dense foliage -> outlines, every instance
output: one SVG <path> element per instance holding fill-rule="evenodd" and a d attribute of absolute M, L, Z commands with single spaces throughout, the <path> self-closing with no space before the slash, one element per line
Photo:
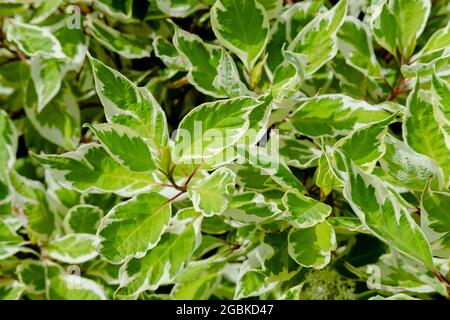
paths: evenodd
<path fill-rule="evenodd" d="M 17 299 L 446 299 L 449 294 L 450 236 L 450 3 L 445 0 L 315 0 L 293 1 L 269 0 L 100 0 L 96 1 L 44 0 L 1 0 L 0 6 L 0 299 Z"/>

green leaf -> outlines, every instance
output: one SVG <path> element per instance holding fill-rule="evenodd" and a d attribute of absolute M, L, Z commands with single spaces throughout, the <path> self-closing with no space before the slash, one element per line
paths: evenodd
<path fill-rule="evenodd" d="M 418 53 L 413 56 L 412 60 L 416 61 L 417 60 L 426 62 L 428 59 L 433 57 L 437 53 L 442 51 L 450 46 L 450 21 L 445 27 L 437 30 L 429 39 L 425 45 Z"/>
<path fill-rule="evenodd" d="M 450 150 L 450 142 L 447 140 L 450 135 L 450 84 L 446 82 L 442 79 L 434 72 L 432 78 L 432 97 L 434 105 L 434 111 L 437 119 L 441 128 L 444 132 L 446 137 L 446 145 Z"/>
<path fill-rule="evenodd" d="M 288 236 L 288 247 L 289 255 L 299 264 L 305 267 L 312 267 L 316 269 L 320 269 L 326 266 L 330 262 L 331 256 L 331 251 L 336 248 L 336 240 L 334 230 L 327 222 L 323 222 L 312 227 L 299 229 L 291 229 Z"/>
<path fill-rule="evenodd" d="M 15 161 L 17 149 L 18 139 L 18 134 L 16 129 L 13 123 L 10 119 L 8 115 L 4 110 L 0 110 L 0 201 L 6 198 L 9 192 L 8 189 L 8 171 L 12 168 Z"/>
<path fill-rule="evenodd" d="M 390 0 L 390 9 L 395 18 L 397 29 L 396 36 L 397 42 L 397 46 L 402 57 L 406 60 L 413 54 L 416 43 L 417 40 L 422 33 L 426 25 L 430 13 L 431 5 L 431 0 Z"/>
<path fill-rule="evenodd" d="M 107 25 L 99 19 L 89 16 L 86 20 L 87 30 L 91 36 L 104 46 L 110 50 L 117 53 L 122 56 L 129 59 L 137 59 L 151 56 L 152 47 L 150 39 L 139 35 L 122 33 Z"/>
<path fill-rule="evenodd" d="M 421 263 L 414 261 L 393 251 L 393 252 L 381 256 L 379 262 L 374 265 L 369 265 L 364 268 L 376 277 L 371 278 L 379 283 L 373 283 L 380 289 L 386 292 L 398 292 L 425 293 L 436 292 L 446 297 L 446 289 L 445 285 L 437 280 L 430 271 L 425 268 Z M 372 281 L 368 281 L 369 285 Z"/>
<path fill-rule="evenodd" d="M 49 205 L 49 201 L 43 185 L 38 181 L 31 180 L 21 176 L 11 170 L 9 177 L 12 186 L 16 192 L 17 200 L 16 198 L 17 203 L 23 210 L 27 221 L 26 224 L 29 229 L 40 236 L 47 238 L 52 234 L 55 228 L 55 217 Z"/>
<path fill-rule="evenodd" d="M 155 179 L 154 174 L 133 172 L 120 165 L 107 154 L 102 147 L 96 144 L 84 144 L 76 151 L 67 153 L 60 155 L 33 155 L 35 160 L 52 172 L 58 182 L 62 184 L 64 187 L 82 192 L 89 192 L 93 191 L 102 192 L 114 192 L 121 195 L 128 196 L 150 189 Z"/>
<path fill-rule="evenodd" d="M 167 67 L 178 70 L 182 70 L 187 69 L 183 62 L 175 46 L 162 36 L 157 36 L 153 41 L 153 45 L 155 54 L 158 58 L 162 60 Z"/>
<path fill-rule="evenodd" d="M 200 164 L 204 161 L 217 155 L 227 148 L 235 144 L 243 137 L 250 125 L 249 115 L 260 104 L 256 99 L 243 97 L 202 104 L 188 113 L 180 123 L 176 134 L 173 152 L 173 158 L 175 163 L 189 163 L 192 161 L 196 164 Z M 217 162 L 226 162 L 227 158 L 223 157 L 223 159 L 218 159 Z"/>
<path fill-rule="evenodd" d="M 198 10 L 206 8 L 204 4 L 197 0 L 156 0 L 156 4 L 159 10 L 168 15 L 174 17 L 184 18 L 190 15 Z"/>
<path fill-rule="evenodd" d="M 260 3 L 255 0 L 217 0 L 211 10 L 211 22 L 214 33 L 222 45 L 226 47 L 240 58 L 248 72 L 252 70 L 257 60 L 262 53 L 266 45 L 268 39 L 269 25 L 267 16 L 264 8 Z"/>
<path fill-rule="evenodd" d="M 384 155 L 386 148 L 384 141 L 384 138 L 388 130 L 388 125 L 395 119 L 395 114 L 383 120 L 370 124 L 356 130 L 339 141 L 335 145 L 335 149 L 345 154 L 352 162 L 368 171 L 372 171 L 378 160 Z"/>
<path fill-rule="evenodd" d="M 417 260 L 422 262 L 429 268 L 433 268 L 433 262 L 430 247 L 424 234 L 417 224 L 415 223 L 407 209 L 399 200 L 377 177 L 366 174 L 353 164 L 353 163 L 346 162 L 347 177 L 344 184 L 344 196 L 349 202 L 354 212 L 360 219 L 364 226 L 368 228 L 371 232 L 381 240 L 392 246 L 403 253 Z"/>
<path fill-rule="evenodd" d="M 397 25 L 396 18 L 392 12 L 387 1 L 388 0 L 383 0 L 377 2 L 373 7 L 373 12 L 370 20 L 370 24 L 372 32 L 378 44 L 395 56 L 396 56 L 397 50 L 396 51 L 397 45 L 396 41 L 399 31 Z"/>
<path fill-rule="evenodd" d="M 105 293 L 102 287 L 94 281 L 77 275 L 65 274 L 61 274 L 50 279 L 49 278 L 47 293 L 48 299 L 55 300 L 106 300 L 107 298 Z"/>
<path fill-rule="evenodd" d="M 172 219 L 172 225 L 161 238 L 157 246 L 150 250 L 143 258 L 133 259 L 124 264 L 120 271 L 120 287 L 117 294 L 120 296 L 136 296 L 147 290 L 155 290 L 161 285 L 172 282 L 175 278 L 177 274 L 181 272 L 191 258 L 193 253 L 200 243 L 201 236 L 199 230 L 201 220 L 196 212 L 191 209 L 186 209 L 178 212 L 177 216 Z"/>
<path fill-rule="evenodd" d="M 67 69 L 60 60 L 52 58 L 44 59 L 35 56 L 31 61 L 31 78 L 34 84 L 37 100 L 37 113 L 40 113 L 44 108 L 56 95 L 60 89 L 62 81 L 67 71 Z"/>
<path fill-rule="evenodd" d="M 15 280 L 9 279 L 1 279 L 0 282 L 0 300 L 19 300 L 22 294 L 25 289 L 25 286 L 19 282 Z"/>
<path fill-rule="evenodd" d="M 14 19 L 8 19 L 5 24 L 5 33 L 8 40 L 16 44 L 21 51 L 30 56 L 36 56 L 58 58 L 64 59 L 66 57 L 62 51 L 61 43 L 56 38 L 48 29 L 20 22 Z"/>
<path fill-rule="evenodd" d="M 275 18 L 279 17 L 278 16 L 281 12 L 283 8 L 283 1 L 281 0 L 257 0 L 257 2 L 261 4 L 264 8 L 269 19 Z"/>
<path fill-rule="evenodd" d="M 426 92 L 419 89 L 419 80 L 418 80 L 415 88 L 408 97 L 407 106 L 404 117 L 403 133 L 405 141 L 415 151 L 431 158 L 443 169 L 445 183 L 448 184 L 450 177 L 450 163 L 448 160 L 450 157 L 450 149 L 446 144 L 448 137 L 443 131 L 440 125 L 440 119 L 436 117 L 435 112 L 436 106 L 433 106 L 430 95 Z"/>
<path fill-rule="evenodd" d="M 17 234 L 4 220 L 0 220 L 0 261 L 14 255 L 21 250 L 21 245 L 25 243 L 22 237 Z"/>
<path fill-rule="evenodd" d="M 55 239 L 47 246 L 43 250 L 45 255 L 51 258 L 65 263 L 74 264 L 80 264 L 95 258 L 98 254 L 95 247 L 96 237 L 90 234 L 82 234 L 78 233 L 68 235 Z"/>
<path fill-rule="evenodd" d="M 296 191 L 287 191 L 283 197 L 283 203 L 286 209 L 284 213 L 283 218 L 289 222 L 294 228 L 309 228 L 324 222 L 326 218 L 330 215 L 332 209 L 331 207 L 312 198 L 306 196 Z"/>
<path fill-rule="evenodd" d="M 27 93 L 25 101 L 25 111 L 28 119 L 36 130 L 45 138 L 51 142 L 67 150 L 73 150 L 78 146 L 80 138 L 80 113 L 78 104 L 76 98 L 68 84 L 63 83 L 62 87 L 55 97 L 45 106 L 43 110 L 39 111 L 39 104 L 33 84 L 29 81 L 27 89 Z"/>
<path fill-rule="evenodd" d="M 390 135 L 386 135 L 384 141 L 386 148 L 385 154 L 383 156 L 379 161 L 381 166 L 388 174 L 392 176 L 399 185 L 403 186 L 415 191 L 422 191 L 424 188 L 427 181 L 432 177 L 440 177 L 439 169 L 434 161 L 431 159 L 415 152 L 405 143 L 396 139 Z"/>
<path fill-rule="evenodd" d="M 277 100 L 281 100 L 286 97 L 288 97 L 295 93 L 299 88 L 305 78 L 305 74 L 307 62 L 307 57 L 301 54 L 295 53 L 282 49 L 282 54 L 284 59 L 283 63 L 278 66 L 275 70 L 272 83 L 271 93 L 273 97 Z"/>
<path fill-rule="evenodd" d="M 280 149 L 279 151 L 280 155 L 289 166 L 295 167 L 303 169 L 316 166 L 321 155 L 321 150 L 313 143 L 308 140 L 299 140 L 292 137 L 284 136 L 280 136 Z"/>
<path fill-rule="evenodd" d="M 448 209 L 450 205 L 450 193 L 446 192 L 440 192 L 431 190 L 428 183 L 421 197 L 421 224 L 431 244 L 434 255 L 444 258 L 448 257 L 450 253 L 450 213 Z"/>
<path fill-rule="evenodd" d="M 85 204 L 81 204 L 73 207 L 68 211 L 66 215 L 64 220 L 64 224 L 67 230 L 74 233 L 84 233 L 95 234 L 100 222 L 100 220 L 103 216 L 103 210 L 96 206 Z"/>
<path fill-rule="evenodd" d="M 169 222 L 171 214 L 171 206 L 168 199 L 156 193 L 146 193 L 140 194 L 129 200 L 116 205 L 102 220 L 97 234 L 100 240 L 99 247 L 99 251 L 102 257 L 115 264 L 119 264 L 125 262 L 129 257 L 141 258 L 145 255 L 147 251 L 156 246 Z"/>
<path fill-rule="evenodd" d="M 244 161 L 244 163 L 248 163 L 253 167 L 261 172 L 262 175 L 267 175 L 269 177 L 284 190 L 286 191 L 293 188 L 301 192 L 305 191 L 305 188 L 295 175 L 291 171 L 287 165 L 277 155 L 272 152 L 270 155 L 265 149 L 257 146 L 247 147 L 245 148 L 238 146 L 236 151 Z"/>
<path fill-rule="evenodd" d="M 126 126 L 117 124 L 93 124 L 88 126 L 95 134 L 105 149 L 111 157 L 123 166 L 132 171 L 141 172 L 150 171 L 156 169 L 150 147 L 142 137 L 132 129 Z"/>
<path fill-rule="evenodd" d="M 382 120 L 388 117 L 389 113 L 383 109 L 383 105 L 370 105 L 364 101 L 360 101 L 341 94 L 331 94 L 305 99 L 300 102 L 298 108 L 292 115 L 291 121 L 296 130 L 306 135 L 314 137 L 323 136 L 332 136 L 348 134 L 352 131 L 361 127 L 365 124 Z"/>
<path fill-rule="evenodd" d="M 340 0 L 332 9 L 319 15 L 302 29 L 293 40 L 289 46 L 288 50 L 306 55 L 308 63 L 306 71 L 307 75 L 313 74 L 336 55 L 338 48 L 337 37 L 337 33 L 344 21 L 347 11 L 347 0 Z"/>
<path fill-rule="evenodd" d="M 232 196 L 234 190 L 235 180 L 235 173 L 226 167 L 222 167 L 215 171 L 209 176 L 197 184 L 192 186 L 189 186 L 187 191 L 190 198 L 196 211 L 200 212 L 206 216 L 220 215 L 227 209 L 230 197 Z"/>
<path fill-rule="evenodd" d="M 97 93 L 105 109 L 105 115 L 108 122 L 125 125 L 133 129 L 143 137 L 147 138 L 151 141 L 153 150 L 154 148 L 156 153 L 162 146 L 166 146 L 168 138 L 168 133 L 166 117 L 160 106 L 150 93 L 144 88 L 140 88 L 118 72 L 108 67 L 99 61 L 89 56 L 90 61 L 92 65 Z"/>
<path fill-rule="evenodd" d="M 381 67 L 378 62 L 373 49 L 371 34 L 367 25 L 356 18 L 349 16 L 345 20 L 338 33 L 338 40 L 339 49 L 342 53 L 347 63 L 367 76 L 375 78 L 381 78 L 382 76 Z"/>
<path fill-rule="evenodd" d="M 189 72 L 187 76 L 190 83 L 203 93 L 219 98 L 224 97 L 235 97 L 241 95 L 248 95 L 248 91 L 240 79 L 238 71 L 234 62 L 229 54 L 222 48 L 218 46 L 204 43 L 200 37 L 176 27 L 173 39 L 174 44 L 183 59 L 186 63 Z"/>
<path fill-rule="evenodd" d="M 26 291 L 35 294 L 41 294 L 45 292 L 46 286 L 46 265 L 40 261 L 34 260 L 24 260 L 17 268 L 16 273 L 20 282 L 21 283 L 26 286 Z"/>
<path fill-rule="evenodd" d="M 332 192 L 334 188 L 340 184 L 334 173 L 332 169 L 331 160 L 329 156 L 324 151 L 318 160 L 318 164 L 316 172 L 316 185 L 320 188 L 323 195 L 328 195 Z"/>
<path fill-rule="evenodd" d="M 237 194 L 232 197 L 229 204 L 229 208 L 223 213 L 223 216 L 230 217 L 234 221 L 238 221 L 245 224 L 261 223 L 273 218 L 281 212 L 276 203 L 266 199 L 262 194 L 254 192 L 244 192 L 246 193 Z"/>

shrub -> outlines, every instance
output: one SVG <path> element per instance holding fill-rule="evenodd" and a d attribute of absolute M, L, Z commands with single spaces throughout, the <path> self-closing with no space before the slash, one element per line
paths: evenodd
<path fill-rule="evenodd" d="M 15 0 L 0 4 L 0 297 L 4 299 L 377 299 L 438 299 L 447 297 L 450 248 L 450 60 L 449 7 L 446 0 L 389 0 L 335 1 L 227 0 L 25 1 Z"/>

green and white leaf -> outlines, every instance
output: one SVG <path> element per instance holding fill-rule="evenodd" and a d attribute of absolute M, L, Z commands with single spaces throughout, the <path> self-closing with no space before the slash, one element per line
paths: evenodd
<path fill-rule="evenodd" d="M 403 132 L 404 138 L 408 145 L 415 151 L 431 158 L 442 168 L 444 175 L 444 180 L 446 184 L 450 181 L 450 162 L 447 160 L 450 158 L 449 137 L 442 129 L 440 125 L 441 119 L 437 117 L 435 113 L 437 108 L 431 101 L 431 95 L 426 92 L 419 89 L 419 82 L 418 79 L 415 88 L 408 97 L 407 106 L 404 117 Z"/>
<path fill-rule="evenodd" d="M 392 246 L 406 255 L 419 261 L 429 268 L 433 268 L 433 263 L 430 246 L 423 232 L 413 219 L 407 209 L 390 190 L 376 177 L 365 173 L 352 163 L 345 159 L 346 163 L 347 176 L 344 182 L 344 196 L 349 202 L 354 212 L 360 219 L 364 226 L 368 228 L 371 232 L 381 240 Z"/>
<path fill-rule="evenodd" d="M 138 87 L 124 76 L 101 62 L 89 56 L 90 61 L 93 67 L 94 78 L 97 93 L 105 109 L 105 115 L 108 122 L 125 125 L 133 129 L 143 137 L 150 140 L 155 153 L 162 147 L 167 145 L 168 135 L 167 123 L 165 114 L 160 106 L 148 90 Z"/>
<path fill-rule="evenodd" d="M 95 234 L 99 225 L 100 221 L 103 216 L 103 210 L 96 206 L 85 204 L 81 204 L 73 207 L 68 211 L 65 217 L 64 221 L 64 225 L 67 231 L 75 233 L 84 233 Z"/>
<path fill-rule="evenodd" d="M 169 223 L 171 215 L 171 205 L 166 198 L 156 193 L 142 193 L 127 201 L 118 204 L 103 218 L 97 233 L 100 242 L 98 248 L 101 256 L 112 263 L 117 264 L 122 263 L 131 257 L 141 258 L 145 255 L 147 251 L 156 246 Z"/>
<path fill-rule="evenodd" d="M 291 118 L 292 124 L 298 132 L 312 137 L 344 135 L 369 123 L 382 120 L 388 117 L 389 113 L 383 109 L 383 105 L 371 105 L 364 101 L 357 100 L 342 94 L 327 94 L 316 97 L 304 99 L 299 101 L 297 110 L 292 114 Z"/>
<path fill-rule="evenodd" d="M 308 64 L 306 70 L 306 74 L 309 75 L 313 74 L 336 55 L 338 48 L 337 33 L 344 21 L 347 12 L 348 0 L 340 0 L 332 9 L 319 15 L 306 25 L 297 35 L 289 45 L 288 50 L 306 55 Z"/>
<path fill-rule="evenodd" d="M 161 285 L 172 282 L 178 274 L 184 269 L 191 258 L 195 250 L 199 245 L 201 240 L 200 227 L 201 220 L 196 212 L 191 209 L 185 209 L 178 212 L 177 216 L 173 219 L 171 225 L 161 239 L 157 246 L 150 250 L 144 257 L 132 259 L 124 264 L 120 270 L 120 286 L 116 294 L 120 296 L 136 296 L 147 290 L 155 290 Z"/>
<path fill-rule="evenodd" d="M 110 50 L 117 53 L 122 56 L 129 59 L 137 59 L 151 56 L 152 47 L 150 39 L 139 35 L 122 33 L 115 29 L 107 25 L 99 19 L 88 16 L 85 21 L 87 28 L 87 32 L 95 39 L 104 46 Z"/>
<path fill-rule="evenodd" d="M 93 280 L 76 275 L 66 274 L 60 274 L 60 275 L 53 277 L 48 280 L 47 294 L 47 298 L 53 300 L 106 300 L 107 298 L 103 288 Z"/>
<path fill-rule="evenodd" d="M 255 0 L 217 0 L 211 10 L 211 25 L 216 36 L 220 43 L 238 56 L 244 64 L 247 71 L 251 71 L 262 53 L 268 40 L 269 26 L 268 18 L 263 5 Z"/>
<path fill-rule="evenodd" d="M 226 167 L 222 167 L 215 171 L 209 176 L 197 184 L 187 188 L 188 195 L 192 202 L 195 210 L 202 213 L 205 216 L 221 215 L 227 208 L 235 187 L 235 173 Z"/>
<path fill-rule="evenodd" d="M 47 246 L 43 250 L 45 255 L 55 260 L 70 264 L 78 264 L 86 262 L 96 257 L 99 254 L 96 250 L 96 235 L 79 233 L 71 234 L 55 239 Z"/>
<path fill-rule="evenodd" d="M 176 134 L 172 157 L 175 163 L 193 162 L 200 165 L 204 160 L 214 157 L 227 148 L 235 144 L 243 137 L 250 125 L 250 121 L 249 117 L 254 108 L 259 105 L 258 101 L 252 98 L 247 98 L 243 97 L 202 104 L 188 113 L 180 123 Z M 226 158 L 221 160 L 226 162 Z"/>
<path fill-rule="evenodd" d="M 287 191 L 283 197 L 283 203 L 286 209 L 282 218 L 286 220 L 294 227 L 297 228 L 309 228 L 324 222 L 327 217 L 331 214 L 332 208 L 329 206 L 313 198 L 305 196 L 297 191 Z"/>
<path fill-rule="evenodd" d="M 33 155 L 35 160 L 46 168 L 53 174 L 57 181 L 67 188 L 76 190 L 80 192 L 113 192 L 125 196 L 129 196 L 141 192 L 150 190 L 155 179 L 153 173 L 143 173 L 133 172 L 122 166 L 110 157 L 104 149 L 99 145 L 91 143 L 82 145 L 77 151 L 70 152 L 60 155 Z"/>
<path fill-rule="evenodd" d="M 331 251 L 336 248 L 336 237 L 333 228 L 326 222 L 322 222 L 312 227 L 299 229 L 291 229 L 288 236 L 288 248 L 289 254 L 296 262 L 302 266 L 310 268 L 321 269 L 330 263 L 331 257 Z"/>
<path fill-rule="evenodd" d="M 382 71 L 374 52 L 370 30 L 367 25 L 354 17 L 348 16 L 345 20 L 338 33 L 338 43 L 339 49 L 342 53 L 347 63 L 367 76 L 375 78 L 382 78 Z"/>
<path fill-rule="evenodd" d="M 87 125 L 94 133 L 110 156 L 123 166 L 132 171 L 141 172 L 150 171 L 156 169 L 150 147 L 140 135 L 132 129 L 126 126 L 112 123 L 108 124 L 95 124 Z"/>
<path fill-rule="evenodd" d="M 62 59 L 66 58 L 62 50 L 61 44 L 57 39 L 48 29 L 41 27 L 17 21 L 16 19 L 8 19 L 4 26 L 7 39 L 17 45 L 17 46 L 21 51 L 30 56 L 36 56 Z"/>

